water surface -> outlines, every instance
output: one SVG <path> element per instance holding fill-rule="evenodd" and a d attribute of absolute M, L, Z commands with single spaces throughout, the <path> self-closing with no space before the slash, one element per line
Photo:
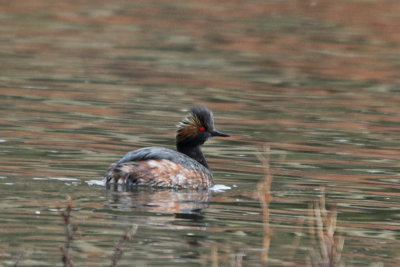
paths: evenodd
<path fill-rule="evenodd" d="M 263 211 L 257 195 L 257 184 L 264 179 L 264 171 L 257 157 L 265 143 L 271 147 L 270 169 L 273 175 L 269 220 L 272 231 L 268 260 L 269 266 L 303 266 L 310 263 L 310 253 L 319 249 L 313 241 L 309 222 L 312 203 L 319 200 L 324 189 L 328 209 L 336 205 L 338 233 L 344 236 L 343 261 L 347 266 L 395 266 L 400 259 L 400 188 L 399 175 L 400 149 L 399 10 L 397 1 L 354 1 L 344 3 L 320 1 L 232 1 L 228 3 L 215 1 L 138 1 L 75 1 L 64 3 L 49 1 L 14 1 L 2 3 L 0 11 L 0 211 L 0 262 L 7 267 L 19 260 L 18 266 L 61 266 L 60 248 L 65 240 L 63 224 L 58 208 L 65 208 L 67 196 L 73 197 L 72 224 L 77 227 L 71 250 L 72 261 L 78 266 L 107 266 L 111 261 L 115 245 L 132 225 L 138 226 L 134 239 L 126 245 L 119 266 L 207 266 L 218 263 L 222 266 L 261 266 L 264 232 Z M 221 192 L 196 192 L 144 189 L 127 192 L 109 190 L 92 182 L 100 181 L 109 164 L 117 160 L 127 151 L 151 145 L 173 148 L 176 124 L 193 104 L 208 105 L 214 111 L 216 128 L 232 135 L 231 139 L 212 139 L 203 147 L 217 183 L 232 188 Z"/>

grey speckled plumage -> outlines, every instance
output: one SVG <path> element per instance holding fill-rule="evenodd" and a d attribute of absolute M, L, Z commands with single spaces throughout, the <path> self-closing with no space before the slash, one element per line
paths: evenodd
<path fill-rule="evenodd" d="M 118 165 L 124 163 L 131 161 L 140 161 L 153 159 L 158 160 L 166 159 L 179 164 L 186 168 L 191 169 L 202 171 L 206 173 L 210 173 L 212 175 L 210 170 L 204 166 L 200 164 L 195 160 L 184 154 L 167 148 L 159 147 L 147 147 L 132 151 L 125 154 L 125 155 L 118 163 Z"/>

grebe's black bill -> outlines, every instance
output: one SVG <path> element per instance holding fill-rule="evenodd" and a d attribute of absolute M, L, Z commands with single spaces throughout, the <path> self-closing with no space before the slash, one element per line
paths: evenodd
<path fill-rule="evenodd" d="M 230 135 L 224 133 L 219 131 L 214 130 L 210 131 L 211 135 L 211 136 L 216 137 L 216 136 L 221 137 L 230 137 Z"/>

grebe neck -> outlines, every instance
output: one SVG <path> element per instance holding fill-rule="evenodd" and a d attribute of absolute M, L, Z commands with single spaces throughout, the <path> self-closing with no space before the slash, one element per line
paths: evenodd
<path fill-rule="evenodd" d="M 209 167 L 204 156 L 200 147 L 200 145 L 195 146 L 191 146 L 183 145 L 178 143 L 177 146 L 177 151 L 186 155 L 192 158 L 197 161 L 204 166 L 209 169 Z"/>

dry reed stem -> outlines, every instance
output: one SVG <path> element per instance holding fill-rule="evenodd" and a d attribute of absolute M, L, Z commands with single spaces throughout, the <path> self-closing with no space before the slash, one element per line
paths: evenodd
<path fill-rule="evenodd" d="M 240 250 L 235 252 L 235 249 L 232 249 L 231 244 L 232 243 L 227 242 L 224 246 L 220 246 L 216 243 L 212 242 L 210 248 L 210 257 L 207 261 L 206 266 L 218 267 L 221 261 L 223 266 L 240 267 L 244 266 L 243 265 L 243 261 L 244 251 L 243 249 L 238 249 Z M 211 264 L 208 263 L 208 260 L 211 260 Z"/>
<path fill-rule="evenodd" d="M 73 238 L 73 234 L 76 232 L 77 228 L 73 227 L 71 223 L 72 200 L 71 196 L 67 196 L 67 205 L 65 211 L 61 211 L 60 214 L 63 219 L 64 224 L 65 236 L 66 238 L 64 246 L 61 246 L 60 248 L 62 255 L 62 261 L 65 267 L 73 267 L 73 265 L 72 261 L 70 257 L 70 249 Z M 58 207 L 56 208 L 59 210 L 62 208 Z"/>
<path fill-rule="evenodd" d="M 212 267 L 217 267 L 219 266 L 218 261 L 218 249 L 217 244 L 212 244 L 211 249 L 211 257 Z"/>
<path fill-rule="evenodd" d="M 332 207 L 330 211 L 326 211 L 325 190 L 323 187 L 321 190 L 322 195 L 319 202 L 315 202 L 312 210 L 310 209 L 311 214 L 310 219 L 310 233 L 314 240 L 314 244 L 318 244 L 319 249 L 317 250 L 311 249 L 310 254 L 309 265 L 314 266 L 322 266 L 327 267 L 342 266 L 342 253 L 344 245 L 344 237 L 341 235 L 336 235 L 337 211 L 335 206 Z"/>
<path fill-rule="evenodd" d="M 14 264 L 11 266 L 15 267 L 19 266 L 18 265 L 23 259 L 25 255 L 25 251 L 23 250 L 22 249 L 14 259 Z"/>
<path fill-rule="evenodd" d="M 127 242 L 131 242 L 133 239 L 133 237 L 136 233 L 138 227 L 137 225 L 133 225 L 133 226 L 127 229 L 119 242 L 115 244 L 114 252 L 110 266 L 113 267 L 117 266 L 118 262 L 121 258 L 124 252 L 124 248 L 126 247 Z"/>
<path fill-rule="evenodd" d="M 258 183 L 257 190 L 258 188 L 258 196 L 262 207 L 263 229 L 263 248 L 261 254 L 261 260 L 263 264 L 267 265 L 268 261 L 268 257 L 272 232 L 269 221 L 270 213 L 269 205 L 272 199 L 271 190 L 271 186 L 273 178 L 270 171 L 270 147 L 265 145 L 263 154 L 259 154 L 258 157 L 262 164 L 264 170 L 265 176 L 264 180 Z"/>
<path fill-rule="evenodd" d="M 243 265 L 243 259 L 244 253 L 242 252 L 238 252 L 240 253 L 232 254 L 231 262 L 231 266 L 236 267 L 242 267 Z"/>

